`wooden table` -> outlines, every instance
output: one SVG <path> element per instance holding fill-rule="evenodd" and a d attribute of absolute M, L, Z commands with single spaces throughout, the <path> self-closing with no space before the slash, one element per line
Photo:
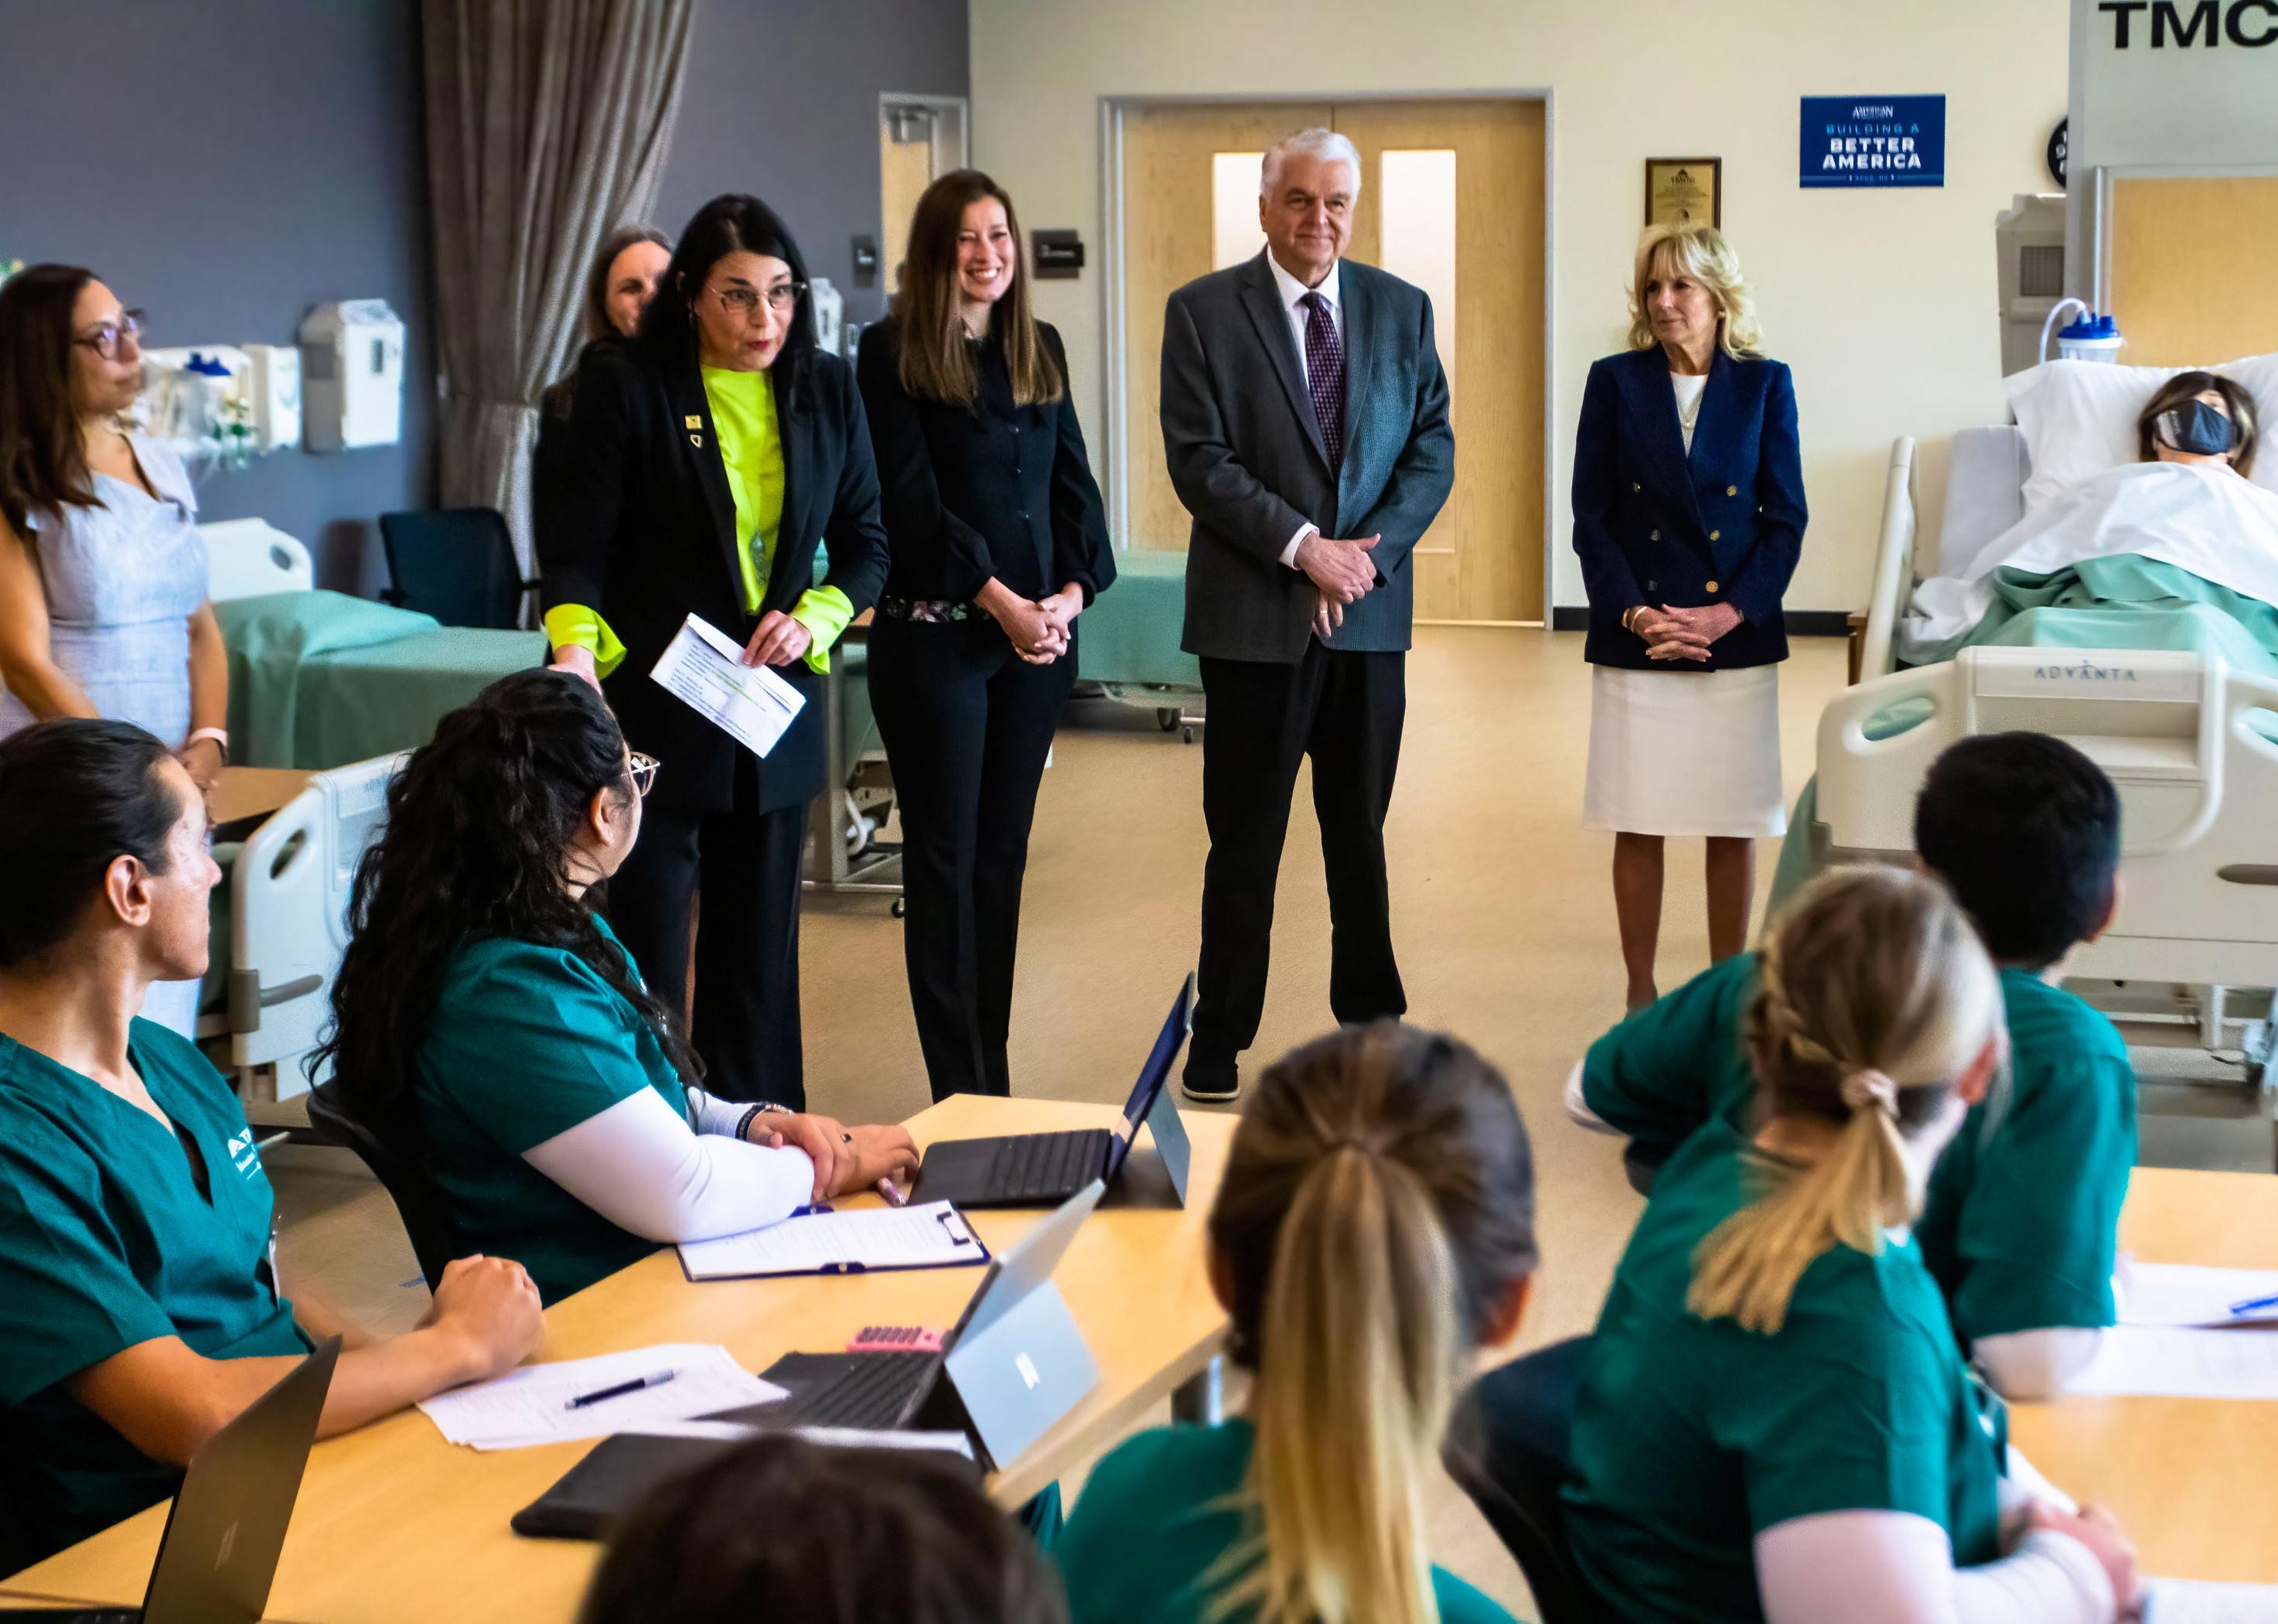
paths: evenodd
<path fill-rule="evenodd" d="M 229 766 L 221 769 L 209 798 L 210 820 L 216 828 L 267 816 L 283 807 L 302 791 L 314 774 L 310 769 Z"/>
<path fill-rule="evenodd" d="M 2157 1576 L 2278 1583 L 2278 1402 L 2075 1396 L 2046 1405 L 2012 1406 L 2011 1439 L 2051 1481 L 2082 1500 L 2109 1506 L 2138 1544 L 2143 1572 Z M 2278 1269 L 2278 1179 L 2270 1176 L 2138 1168 L 2121 1220 L 2121 1245 L 2142 1261 Z"/>
<path fill-rule="evenodd" d="M 525 1624 L 572 1620 L 598 1552 L 590 1544 L 518 1539 L 508 1521 L 592 1446 L 585 1442 L 482 1454 L 447 1444 L 425 1417 L 410 1412 L 315 1448 L 271 1598 L 270 1616 L 304 1624 L 412 1624 L 431 1620 Z M 1147 1420 L 1154 1406 L 1212 1375 L 1227 1323 L 1204 1277 L 1204 1226 L 1236 1121 L 1231 1114 L 1197 1113 L 1185 1119 L 1194 1154 L 1186 1208 L 1169 1207 L 1166 1176 L 1147 1140 L 1127 1163 L 1125 1184 L 1083 1226 L 1053 1276 L 1101 1367 L 1099 1386 L 990 1486 L 1001 1504 L 1015 1505 Z M 540 1358 L 559 1360 L 669 1341 L 722 1342 L 748 1369 L 761 1370 L 787 1351 L 837 1351 L 866 1324 L 950 1325 L 979 1280 L 977 1270 L 958 1269 L 845 1277 L 690 1283 L 667 1249 L 551 1307 Z M 166 1513 L 161 1505 L 7 1580 L 0 1592 L 113 1605 L 141 1603 Z M 990 1133 L 1101 1126 L 1115 1119 L 1111 1107 L 956 1096 L 910 1121 L 919 1143 Z M 982 1211 L 973 1221 L 993 1252 L 1013 1245 L 1043 1214 Z"/>

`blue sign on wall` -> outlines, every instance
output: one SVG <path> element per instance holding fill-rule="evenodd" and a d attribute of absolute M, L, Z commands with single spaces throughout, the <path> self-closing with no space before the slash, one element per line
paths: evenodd
<path fill-rule="evenodd" d="M 1938 96 L 1801 97 L 1800 183 L 1803 188 L 1943 187 L 1945 176 L 1945 96 Z"/>

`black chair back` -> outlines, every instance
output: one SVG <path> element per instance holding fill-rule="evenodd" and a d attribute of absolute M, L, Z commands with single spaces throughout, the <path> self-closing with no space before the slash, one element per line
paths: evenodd
<path fill-rule="evenodd" d="M 1572 1561 L 1566 1539 L 1562 1490 L 1570 1474 L 1569 1439 L 1571 1416 L 1590 1338 L 1557 1343 L 1488 1373 L 1476 1384 L 1459 1410 L 1442 1448 L 1444 1464 L 1517 1561 L 1526 1579 L 1541 1624 L 1602 1624 L 1608 1613 Z"/>
<path fill-rule="evenodd" d="M 314 1084 L 307 1099 L 310 1125 L 326 1140 L 355 1152 L 386 1191 L 398 1211 L 423 1273 L 432 1288 L 439 1283 L 447 1263 L 463 1252 L 447 1216 L 441 1196 L 422 1169 L 409 1158 L 399 1155 L 386 1141 L 348 1113 L 334 1081 Z"/>
<path fill-rule="evenodd" d="M 445 625 L 512 630 L 519 625 L 524 596 L 536 584 L 523 579 L 504 517 L 493 508 L 466 508 L 421 512 L 383 513 L 379 523 L 393 586 L 383 596 L 385 601 L 430 615 Z"/>

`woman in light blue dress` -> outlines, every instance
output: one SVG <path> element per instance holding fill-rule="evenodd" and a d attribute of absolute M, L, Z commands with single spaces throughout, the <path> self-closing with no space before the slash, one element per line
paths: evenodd
<path fill-rule="evenodd" d="M 206 551 L 195 523 L 196 499 L 182 462 L 164 446 L 121 432 L 116 420 L 142 389 L 139 317 L 86 269 L 42 264 L 0 284 L 0 737 L 50 716 L 76 716 L 132 721 L 175 750 L 199 786 L 209 789 L 226 757 L 227 665 L 223 641 L 208 598 Z M 154 984 L 144 1014 L 194 1037 L 197 983 Z"/>

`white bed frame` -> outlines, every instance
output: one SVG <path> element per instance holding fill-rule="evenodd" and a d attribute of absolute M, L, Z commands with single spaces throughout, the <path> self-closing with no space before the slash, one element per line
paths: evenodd
<path fill-rule="evenodd" d="M 1808 831 L 1815 865 L 1870 857 L 1910 859 L 1912 809 L 1931 760 L 1952 741 L 1974 733 L 2022 729 L 2065 737 L 2105 768 L 2120 793 L 2124 823 L 2121 910 L 2112 930 L 2074 958 L 2072 987 L 2114 1015 L 2193 1024 L 2208 1050 L 2244 1049 L 2251 1081 L 2267 1080 L 2273 985 L 2278 985 L 2278 747 L 2248 725 L 2250 711 L 2278 711 L 2278 683 L 2187 653 L 1974 647 L 1947 663 L 1896 671 L 1892 634 L 1919 577 L 1956 571 L 2021 516 L 2027 459 L 2022 433 L 2005 426 L 1962 431 L 1954 440 L 1943 522 L 1934 551 L 1919 525 L 1915 440 L 1902 436 L 1893 447 L 1858 684 L 1826 708 L 1817 733 L 1818 818 Z M 1905 700 L 1930 706 L 1930 720 L 1891 739 L 1869 739 L 1868 719 Z"/>

